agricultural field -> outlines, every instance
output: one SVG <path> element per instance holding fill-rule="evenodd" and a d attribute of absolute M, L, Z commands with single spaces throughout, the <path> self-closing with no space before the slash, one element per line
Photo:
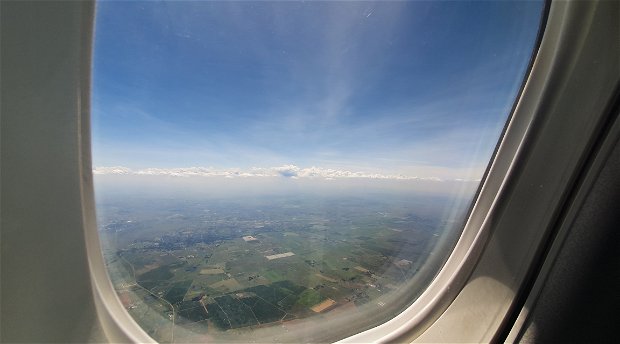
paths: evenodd
<path fill-rule="evenodd" d="M 124 305 L 153 338 L 166 342 L 172 340 L 175 326 L 182 326 L 202 335 L 282 324 L 292 320 L 323 315 L 334 311 L 353 309 L 388 295 L 413 277 L 432 250 L 442 224 L 439 208 L 434 213 L 428 204 L 420 204 L 420 212 L 412 211 L 411 200 L 371 201 L 362 199 L 328 200 L 280 198 L 244 201 L 152 201 L 150 209 L 138 200 L 117 200 L 101 202 L 99 223 L 104 252 L 111 278 Z"/>

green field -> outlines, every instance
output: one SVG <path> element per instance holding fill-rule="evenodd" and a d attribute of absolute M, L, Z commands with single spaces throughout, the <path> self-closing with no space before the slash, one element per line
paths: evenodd
<path fill-rule="evenodd" d="M 184 297 L 188 290 L 192 282 L 191 280 L 175 283 L 169 291 L 164 295 L 164 299 L 171 303 L 171 304 L 175 304 L 179 303 L 183 301 Z"/>

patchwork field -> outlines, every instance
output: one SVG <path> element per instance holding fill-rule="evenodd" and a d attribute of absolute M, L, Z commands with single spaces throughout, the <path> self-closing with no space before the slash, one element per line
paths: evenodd
<path fill-rule="evenodd" d="M 332 312 L 347 312 L 388 294 L 413 277 L 434 245 L 435 233 L 440 225 L 437 214 L 429 215 L 427 206 L 424 216 L 413 213 L 406 202 L 366 203 L 362 200 L 330 204 L 296 201 L 299 206 L 290 207 L 291 200 L 271 201 L 244 206 L 242 202 L 231 204 L 200 202 L 183 206 L 163 203 L 151 213 L 132 209 L 132 204 L 116 204 L 114 209 L 125 209 L 121 212 L 108 210 L 101 233 L 110 274 L 124 306 L 157 340 L 169 341 L 174 331 L 173 323 L 203 335 L 281 323 Z"/>

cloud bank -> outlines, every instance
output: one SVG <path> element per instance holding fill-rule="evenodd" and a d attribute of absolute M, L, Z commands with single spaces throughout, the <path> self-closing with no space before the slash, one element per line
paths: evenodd
<path fill-rule="evenodd" d="M 437 177 L 426 177 L 408 176 L 400 174 L 384 174 L 316 167 L 301 168 L 295 165 L 282 165 L 284 166 L 263 168 L 261 167 L 253 167 L 246 170 L 234 168 L 226 169 L 219 169 L 208 167 L 164 168 L 155 168 L 133 169 L 121 166 L 107 167 L 95 167 L 92 172 L 96 175 L 124 175 L 147 176 L 194 177 L 214 177 L 237 178 L 279 178 L 336 180 L 334 179 L 369 179 L 392 180 L 409 180 L 432 181 L 440 182 L 445 180 Z"/>

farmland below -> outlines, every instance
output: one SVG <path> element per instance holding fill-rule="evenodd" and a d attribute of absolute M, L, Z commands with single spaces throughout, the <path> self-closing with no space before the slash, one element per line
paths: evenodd
<path fill-rule="evenodd" d="M 111 279 L 124 306 L 149 335 L 160 342 L 191 341 L 187 334 L 196 335 L 195 340 L 222 339 L 254 329 L 293 325 L 301 319 L 317 319 L 334 314 L 346 314 L 361 309 L 371 313 L 387 305 L 385 299 L 396 292 L 416 275 L 433 251 L 439 238 L 447 232 L 454 233 L 459 225 L 454 219 L 462 218 L 465 209 L 459 210 L 458 216 L 446 217 L 446 199 L 438 197 L 373 196 L 369 197 L 306 197 L 298 196 L 258 197 L 243 199 L 179 199 L 171 198 L 151 199 L 106 197 L 98 200 L 99 228 L 104 254 Z M 398 307 L 405 307 L 414 300 L 404 300 Z"/>

